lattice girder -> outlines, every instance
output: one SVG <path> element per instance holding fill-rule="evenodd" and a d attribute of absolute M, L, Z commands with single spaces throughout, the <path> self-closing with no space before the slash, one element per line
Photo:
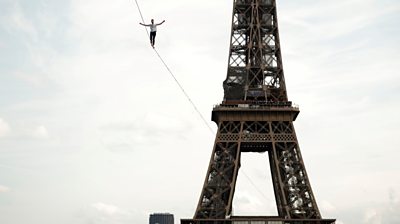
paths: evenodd
<path fill-rule="evenodd" d="M 202 194 L 198 207 L 196 211 L 195 218 L 225 218 L 231 215 L 233 198 L 238 171 L 240 167 L 240 154 L 248 152 L 268 152 L 278 213 L 280 217 L 308 219 L 318 219 L 320 216 L 302 160 L 293 125 L 293 115 L 287 111 L 266 110 L 262 112 L 249 109 L 221 109 L 216 108 L 213 113 L 216 121 L 219 125 L 214 148 Z M 219 182 L 220 192 L 213 191 L 217 183 Z M 209 213 L 211 207 L 216 211 Z M 292 113 L 297 113 L 294 108 Z M 206 201 L 207 206 L 203 205 Z"/>
<path fill-rule="evenodd" d="M 199 218 L 214 218 L 225 217 L 225 214 L 230 212 L 231 208 L 230 202 L 232 193 L 234 192 L 234 187 L 232 187 L 232 182 L 236 178 L 239 165 L 239 145 L 235 142 L 219 142 L 215 144 L 207 176 L 204 185 L 204 189 L 200 198 L 199 205 L 196 211 L 196 216 Z M 222 130 L 226 130 L 226 126 L 221 123 Z M 228 126 L 235 124 L 229 122 L 224 124 Z"/>
<path fill-rule="evenodd" d="M 275 1 L 269 0 L 235 0 L 232 22 L 231 43 L 227 77 L 224 82 L 225 98 L 227 100 L 233 99 L 238 100 L 253 100 L 278 101 L 287 101 L 286 90 L 283 73 L 278 30 Z"/>
<path fill-rule="evenodd" d="M 212 114 L 212 119 L 218 126 L 213 150 L 199 201 L 193 219 L 182 220 L 180 224 L 268 224 L 272 223 L 287 224 L 332 224 L 336 221 L 332 219 L 322 219 L 312 190 L 301 154 L 293 124 L 299 112 L 298 108 L 292 106 L 292 102 L 288 101 L 282 61 L 276 6 L 276 0 L 234 0 L 232 19 L 232 23 L 227 75 L 223 83 L 224 93 L 224 99 L 222 103 L 214 108 Z M 232 205 L 240 163 L 241 153 L 268 153 L 272 182 L 278 216 L 239 217 L 232 214 Z"/>

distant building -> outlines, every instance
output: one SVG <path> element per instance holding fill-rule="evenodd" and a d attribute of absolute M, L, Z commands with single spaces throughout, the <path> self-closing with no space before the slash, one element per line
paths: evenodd
<path fill-rule="evenodd" d="M 167 213 L 153 213 L 155 214 L 150 214 L 149 223 L 150 224 L 174 224 L 174 218 L 173 214 Z"/>

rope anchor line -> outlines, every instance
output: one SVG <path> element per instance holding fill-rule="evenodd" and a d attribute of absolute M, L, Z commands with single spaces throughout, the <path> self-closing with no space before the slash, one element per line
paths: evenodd
<path fill-rule="evenodd" d="M 208 123 L 204 117 L 201 113 L 196 105 L 192 100 L 185 90 L 176 77 L 170 69 L 166 63 L 156 49 L 155 48 L 153 49 L 165 67 L 176 83 L 179 87 L 182 92 L 190 103 L 196 112 L 213 135 L 215 134 L 213 130 Z M 246 173 L 245 174 L 244 170 L 240 170 L 244 175 L 245 177 L 250 183 L 263 197 L 269 201 L 269 198 L 264 194 L 262 192 Z M 137 8 L 140 14 L 143 23 L 145 23 L 143 16 L 138 3 L 137 0 L 135 0 Z M 148 36 L 149 38 L 149 33 L 146 27 L 144 27 Z"/>
<path fill-rule="evenodd" d="M 204 117 L 201 113 L 196 105 L 192 100 L 185 90 L 176 77 L 170 69 L 159 53 L 155 48 L 153 48 L 155 52 L 163 64 L 183 93 L 190 103 L 194 109 L 198 114 L 207 127 L 213 135 L 215 134 L 213 130 L 208 123 Z M 143 23 L 145 23 L 143 16 L 138 3 L 137 0 L 135 0 L 136 4 L 137 7 L 141 17 Z M 146 32 L 149 37 L 149 34 L 147 28 L 145 27 Z"/>

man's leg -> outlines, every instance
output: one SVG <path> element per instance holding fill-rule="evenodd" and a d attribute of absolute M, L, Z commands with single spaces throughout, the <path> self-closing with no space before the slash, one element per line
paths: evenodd
<path fill-rule="evenodd" d="M 155 45 L 155 41 L 156 33 L 155 31 L 153 35 L 153 40 L 152 45 L 154 46 Z"/>
<path fill-rule="evenodd" d="M 153 47 L 154 44 L 155 32 L 150 32 L 150 42 Z"/>
<path fill-rule="evenodd" d="M 153 35 L 152 37 L 152 32 L 150 32 L 150 42 L 152 45 L 152 41 Z"/>

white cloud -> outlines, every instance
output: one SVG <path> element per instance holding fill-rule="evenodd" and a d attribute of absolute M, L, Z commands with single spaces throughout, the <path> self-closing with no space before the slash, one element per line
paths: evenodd
<path fill-rule="evenodd" d="M 33 130 L 32 136 L 39 139 L 45 139 L 49 137 L 48 131 L 47 130 L 45 126 L 42 125 L 37 127 Z"/>
<path fill-rule="evenodd" d="M 0 193 L 3 193 L 11 191 L 9 190 L 11 189 L 5 186 L 1 185 L 0 186 Z"/>
<path fill-rule="evenodd" d="M 26 17 L 20 6 L 18 2 L 15 2 L 13 8 L 12 13 L 9 18 L 10 21 L 12 26 L 10 26 L 11 28 L 16 29 L 25 33 L 30 36 L 33 40 L 37 40 L 37 31 L 35 27 L 31 21 L 27 18 Z"/>
<path fill-rule="evenodd" d="M 258 195 L 255 195 L 255 192 L 241 191 L 237 191 L 235 194 L 234 202 L 233 200 L 234 215 L 254 215 L 269 214 L 273 214 L 276 212 L 270 213 L 275 210 L 276 205 L 274 200 L 267 201 L 265 197 L 258 196 L 260 192 L 257 192 Z"/>
<path fill-rule="evenodd" d="M 114 205 L 102 203 L 100 202 L 98 203 L 92 204 L 92 208 L 93 207 L 100 212 L 107 215 L 114 215 L 120 213 L 124 213 L 121 209 Z"/>
<path fill-rule="evenodd" d="M 176 116 L 169 115 L 166 113 L 157 111 L 159 112 L 151 112 L 140 117 L 135 120 L 121 120 L 112 119 L 115 121 L 110 121 L 106 124 L 101 126 L 98 131 L 101 141 L 105 147 L 112 151 L 117 152 L 130 151 L 136 148 L 146 145 L 154 145 L 158 144 L 166 139 L 170 138 L 171 135 L 184 136 L 189 131 L 193 129 L 191 123 L 185 119 Z M 151 144 L 147 139 L 152 138 Z M 105 117 L 103 120 L 110 119 Z"/>
<path fill-rule="evenodd" d="M 396 192 L 393 190 L 389 190 L 388 197 L 389 200 L 383 203 L 371 203 L 366 207 L 368 207 L 364 212 L 364 223 L 367 224 L 396 224 L 400 223 L 400 215 L 398 212 L 400 208 L 400 202 L 396 196 Z"/>
<path fill-rule="evenodd" d="M 319 206 L 322 211 L 330 213 L 336 211 L 336 207 L 331 203 L 327 201 L 320 201 L 318 204 Z"/>
<path fill-rule="evenodd" d="M 380 224 L 382 223 L 382 219 L 381 214 L 377 209 L 369 209 L 365 212 L 364 223 L 371 224 Z"/>
<path fill-rule="evenodd" d="M 147 216 L 147 213 L 140 212 L 133 210 L 125 210 L 120 208 L 115 205 L 101 202 L 93 204 L 87 209 L 80 211 L 78 215 L 79 215 L 80 219 L 83 219 L 85 223 L 98 224 L 102 223 L 107 224 L 113 223 L 117 224 L 121 224 L 136 223 L 141 220 L 143 215 Z"/>
<path fill-rule="evenodd" d="M 0 138 L 3 137 L 4 137 L 10 132 L 10 128 L 8 124 L 9 123 L 6 123 L 1 117 L 0 119 Z"/>

